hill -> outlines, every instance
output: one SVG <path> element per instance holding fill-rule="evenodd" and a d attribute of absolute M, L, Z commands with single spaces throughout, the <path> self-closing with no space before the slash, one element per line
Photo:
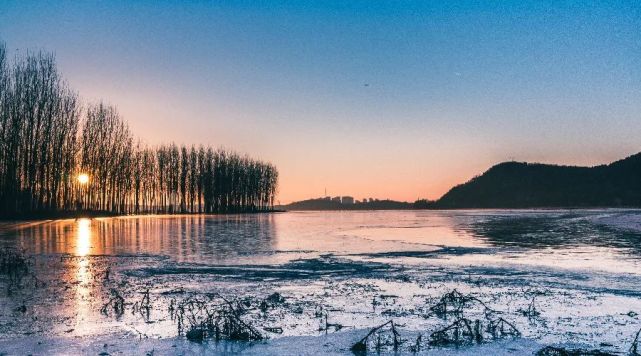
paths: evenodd
<path fill-rule="evenodd" d="M 563 166 L 545 164 L 517 162 L 506 162 L 495 165 L 483 174 L 472 179 L 466 183 L 453 187 L 431 207 L 448 209 L 455 208 L 526 208 L 549 207 L 641 207 L 641 152 L 610 164 L 591 167 Z"/>

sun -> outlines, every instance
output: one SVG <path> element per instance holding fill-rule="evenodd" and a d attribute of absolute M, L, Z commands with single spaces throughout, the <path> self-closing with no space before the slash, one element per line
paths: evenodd
<path fill-rule="evenodd" d="M 88 174 L 84 173 L 80 173 L 82 174 L 79 174 L 77 180 L 78 178 L 79 183 L 84 184 L 88 183 L 89 179 L 89 178 Z"/>

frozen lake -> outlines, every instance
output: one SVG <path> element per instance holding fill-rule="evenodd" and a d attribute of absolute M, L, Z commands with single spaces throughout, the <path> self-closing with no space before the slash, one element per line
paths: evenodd
<path fill-rule="evenodd" d="M 397 352 L 480 353 L 531 353 L 548 345 L 626 353 L 641 325 L 641 210 L 480 211 L 292 212 L 273 214 L 206 216 L 153 216 L 68 220 L 0 225 L 1 249 L 19 251 L 30 258 L 30 272 L 16 282 L 0 274 L 0 353 L 113 353 L 121 352 L 198 353 L 210 351 L 264 354 L 351 353 L 350 347 L 376 326 L 393 319 L 403 340 Z M 221 297 L 242 309 L 241 319 L 255 328 L 267 341 L 239 342 L 191 342 L 184 337 L 191 324 L 202 322 L 208 307 L 220 302 Z M 433 333 L 463 318 L 488 326 L 501 318 L 519 330 L 518 335 L 492 336 L 458 345 L 433 342 Z M 452 290 L 469 299 L 456 312 L 436 313 L 434 307 Z M 124 299 L 123 310 L 115 310 L 110 302 L 116 294 Z M 176 305 L 192 309 L 176 317 Z"/>

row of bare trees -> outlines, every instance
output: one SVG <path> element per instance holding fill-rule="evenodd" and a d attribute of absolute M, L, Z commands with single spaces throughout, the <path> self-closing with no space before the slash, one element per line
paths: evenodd
<path fill-rule="evenodd" d="M 18 56 L 10 63 L 7 58 L 6 47 L 0 42 L 0 216 L 27 215 L 35 213 L 80 210 L 104 211 L 121 214 L 138 213 L 204 213 L 264 211 L 273 207 L 279 173 L 273 165 L 225 150 L 205 147 L 166 145 L 150 147 L 136 141 L 125 122 L 114 107 L 100 103 L 83 108 L 78 96 L 60 77 L 53 55 L 40 52 Z M 89 182 L 83 183 L 76 178 L 85 173 L 89 178 Z"/>

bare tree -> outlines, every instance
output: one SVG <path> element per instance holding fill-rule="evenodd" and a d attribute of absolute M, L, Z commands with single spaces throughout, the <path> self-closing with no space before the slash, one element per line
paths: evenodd
<path fill-rule="evenodd" d="M 273 165 L 222 149 L 215 150 L 210 147 L 179 146 L 172 144 L 151 148 L 134 139 L 126 123 L 114 107 L 101 102 L 90 105 L 83 112 L 78 95 L 66 85 L 58 73 L 53 55 L 39 52 L 18 56 L 12 64 L 7 60 L 5 44 L 0 43 L 0 212 L 4 216 L 83 209 L 123 214 L 136 213 L 226 213 L 272 210 L 278 177 L 277 170 Z M 81 172 L 89 176 L 88 184 L 82 186 L 76 179 Z"/>

